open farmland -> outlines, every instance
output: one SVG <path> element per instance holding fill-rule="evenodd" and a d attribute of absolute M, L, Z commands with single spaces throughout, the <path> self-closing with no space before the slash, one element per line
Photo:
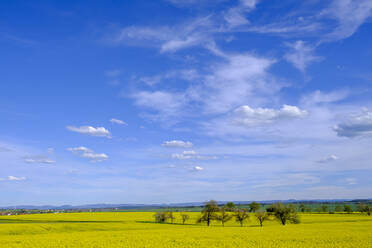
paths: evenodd
<path fill-rule="evenodd" d="M 252 215 L 243 228 L 233 221 L 226 223 L 225 227 L 221 227 L 220 223 L 214 221 L 210 227 L 194 223 L 200 213 L 190 213 L 190 219 L 182 226 L 179 213 L 175 213 L 176 219 L 173 224 L 162 224 L 154 223 L 153 212 L 111 213 L 87 213 L 4 216 L 0 217 L 0 243 L 2 248 L 23 247 L 27 248 L 60 247 L 287 247 L 359 247 L 357 248 L 372 247 L 372 217 L 355 213 L 351 214 L 301 214 L 301 224 L 281 226 L 277 221 L 269 221 L 261 228 Z"/>

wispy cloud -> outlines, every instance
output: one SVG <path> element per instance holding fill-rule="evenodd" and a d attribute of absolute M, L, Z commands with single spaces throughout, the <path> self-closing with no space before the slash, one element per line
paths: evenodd
<path fill-rule="evenodd" d="M 13 176 L 9 176 L 5 178 L 0 178 L 0 181 L 22 181 L 26 180 L 26 177 L 19 177 Z"/>
<path fill-rule="evenodd" d="M 315 162 L 320 163 L 327 163 L 340 159 L 335 155 L 332 155 L 325 157 Z"/>
<path fill-rule="evenodd" d="M 24 158 L 24 162 L 28 163 L 32 163 L 47 164 L 51 164 L 56 163 L 56 161 L 48 158 L 48 157 L 42 155 L 38 155 L 36 156 L 25 156 Z"/>
<path fill-rule="evenodd" d="M 326 35 L 323 40 L 326 41 L 335 41 L 347 38 L 353 35 L 358 29 L 372 14 L 372 2 L 369 0 L 333 0 L 330 6 L 321 13 L 322 16 L 336 20 L 337 24 L 334 30 Z"/>
<path fill-rule="evenodd" d="M 204 160 L 217 159 L 217 157 L 215 156 L 211 156 L 201 155 L 196 152 L 192 150 L 188 150 L 190 151 L 184 151 L 181 153 L 175 153 L 170 156 L 174 159 L 181 160 L 187 160 L 191 159 L 196 160 Z"/>
<path fill-rule="evenodd" d="M 96 153 L 90 149 L 83 146 L 79 146 L 81 147 L 68 148 L 67 150 L 73 152 L 73 153 L 78 155 L 81 157 L 89 159 L 92 162 L 101 162 L 109 158 L 108 157 L 106 154 L 102 153 Z"/>
<path fill-rule="evenodd" d="M 105 137 L 109 138 L 111 137 L 111 133 L 106 129 L 103 127 L 82 126 L 78 127 L 72 126 L 67 126 L 66 128 L 71 131 L 75 132 L 92 136 Z"/>
<path fill-rule="evenodd" d="M 348 97 L 350 94 L 349 90 L 342 89 L 344 90 L 338 90 L 327 92 L 323 92 L 319 90 L 317 90 L 309 94 L 305 95 L 301 98 L 301 104 L 307 106 L 311 105 L 320 104 L 332 103 L 340 101 Z"/>
<path fill-rule="evenodd" d="M 319 61 L 323 58 L 319 56 L 314 55 L 314 48 L 311 46 L 307 45 L 304 41 L 300 40 L 293 43 L 288 43 L 287 45 L 290 49 L 290 51 L 285 54 L 285 59 L 289 62 L 293 64 L 296 68 L 303 72 L 305 71 L 308 65 L 314 62 Z"/>
<path fill-rule="evenodd" d="M 166 141 L 161 145 L 165 147 L 170 147 L 185 148 L 189 148 L 193 147 L 193 144 L 189 141 L 176 140 L 172 140 L 170 141 Z"/>
<path fill-rule="evenodd" d="M 127 123 L 122 120 L 114 118 L 113 118 L 109 120 L 111 121 L 110 122 L 114 124 L 125 125 L 127 125 Z"/>
<path fill-rule="evenodd" d="M 208 28 L 212 28 L 213 24 L 210 15 L 206 17 L 198 18 L 185 23 L 173 26 L 147 27 L 141 27 L 135 26 L 123 28 L 116 36 L 111 39 L 113 43 L 123 43 L 131 45 L 137 45 L 141 44 L 147 46 L 155 46 L 159 48 L 161 52 L 173 52 L 182 49 L 206 43 L 209 41 Z"/>

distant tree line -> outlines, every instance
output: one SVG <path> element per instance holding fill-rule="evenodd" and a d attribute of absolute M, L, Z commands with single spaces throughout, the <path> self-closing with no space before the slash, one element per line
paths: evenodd
<path fill-rule="evenodd" d="M 220 222 L 223 227 L 225 223 L 234 220 L 242 227 L 249 219 L 252 214 L 262 227 L 264 222 L 270 220 L 278 220 L 283 225 L 290 223 L 299 224 L 300 220 L 295 207 L 292 205 L 285 205 L 281 203 L 277 203 L 273 204 L 265 210 L 261 209 L 260 203 L 254 202 L 250 203 L 247 208 L 241 208 L 236 206 L 233 202 L 229 202 L 223 206 L 219 206 L 216 201 L 213 200 L 206 202 L 201 211 L 201 215 L 197 218 L 196 223 L 205 223 L 208 227 L 214 221 Z M 154 215 L 156 223 L 173 223 L 175 218 L 173 212 L 169 211 L 158 212 Z M 185 213 L 181 213 L 182 224 L 185 224 L 189 217 L 189 215 Z"/>

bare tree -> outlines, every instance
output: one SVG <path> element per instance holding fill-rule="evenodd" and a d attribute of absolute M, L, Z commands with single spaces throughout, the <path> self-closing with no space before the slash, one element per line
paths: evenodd
<path fill-rule="evenodd" d="M 184 223 L 189 219 L 189 215 L 185 213 L 181 213 L 182 223 L 182 224 L 186 224 Z"/>
<path fill-rule="evenodd" d="M 270 219 L 270 215 L 265 211 L 261 210 L 258 210 L 255 214 L 256 218 L 259 222 L 261 227 L 263 226 L 263 222 Z"/>
<path fill-rule="evenodd" d="M 203 214 L 197 219 L 197 223 L 198 223 L 206 222 L 208 227 L 209 226 L 212 220 L 216 220 L 217 218 L 217 213 L 219 212 L 219 208 L 216 201 L 212 200 L 206 202 L 201 212 Z"/>
<path fill-rule="evenodd" d="M 272 212 L 275 217 L 282 225 L 286 225 L 286 224 L 288 221 L 292 223 L 296 224 L 300 223 L 300 220 L 293 205 L 285 205 L 279 202 L 278 203 L 272 204 L 267 210 L 268 212 Z"/>
<path fill-rule="evenodd" d="M 236 221 L 239 222 L 241 227 L 242 227 L 244 222 L 246 222 L 249 218 L 249 214 L 247 209 L 239 209 L 235 211 L 234 216 Z"/>
<path fill-rule="evenodd" d="M 220 207 L 220 211 L 219 215 L 216 216 L 216 219 L 221 222 L 222 226 L 224 226 L 225 222 L 226 222 L 232 219 L 233 216 L 232 215 L 228 213 L 228 211 L 226 207 L 222 207 L 221 209 Z"/>

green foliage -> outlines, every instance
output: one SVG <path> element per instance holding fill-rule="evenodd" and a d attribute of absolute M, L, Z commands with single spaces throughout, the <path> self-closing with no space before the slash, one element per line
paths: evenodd
<path fill-rule="evenodd" d="M 227 202 L 225 206 L 228 211 L 233 211 L 237 208 L 236 207 L 235 203 L 231 202 Z"/>
<path fill-rule="evenodd" d="M 251 212 L 255 212 L 261 208 L 261 204 L 257 202 L 254 201 L 250 203 L 249 206 L 249 211 Z"/>
<path fill-rule="evenodd" d="M 220 212 L 216 217 L 217 220 L 221 222 L 222 226 L 224 226 L 226 222 L 227 222 L 232 219 L 233 216 L 227 212 L 227 208 L 226 207 L 222 207 L 220 210 Z"/>
<path fill-rule="evenodd" d="M 345 212 L 349 214 L 353 212 L 353 211 L 350 205 L 344 205 L 344 212 Z"/>
<path fill-rule="evenodd" d="M 362 213 L 364 212 L 367 213 L 368 216 L 370 216 L 372 211 L 372 206 L 362 203 L 361 202 L 358 206 L 359 211 Z"/>
<path fill-rule="evenodd" d="M 256 219 L 259 221 L 261 227 L 263 226 L 263 222 L 270 219 L 270 215 L 265 211 L 261 210 L 258 210 L 255 214 Z"/>
<path fill-rule="evenodd" d="M 293 205 L 285 205 L 279 202 L 278 203 L 272 204 L 268 209 L 267 211 L 272 213 L 275 217 L 282 225 L 286 225 L 289 222 L 296 224 L 300 223 L 300 220 L 295 209 Z"/>
<path fill-rule="evenodd" d="M 244 222 L 246 222 L 249 218 L 249 214 L 247 209 L 237 209 L 234 214 L 234 215 L 236 222 L 239 222 L 241 227 L 243 226 Z"/>
<path fill-rule="evenodd" d="M 212 220 L 216 220 L 218 216 L 217 215 L 218 211 L 219 213 L 219 208 L 216 201 L 212 200 L 206 202 L 201 212 L 202 215 L 197 219 L 197 223 L 198 223 L 206 222 L 208 227 L 209 226 Z"/>
<path fill-rule="evenodd" d="M 181 213 L 182 224 L 186 224 L 184 223 L 191 217 L 189 215 L 185 213 Z"/>

